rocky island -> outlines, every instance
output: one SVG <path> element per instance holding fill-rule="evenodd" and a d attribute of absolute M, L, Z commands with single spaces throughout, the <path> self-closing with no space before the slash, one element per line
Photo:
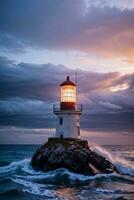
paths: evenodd
<path fill-rule="evenodd" d="M 117 170 L 116 169 L 114 165 L 102 156 L 93 151 L 92 152 L 89 146 L 88 147 L 88 142 L 85 140 L 76 139 L 68 138 L 62 139 L 64 138 L 49 138 L 47 142 L 39 148 L 37 150 L 33 156 L 31 161 L 32 167 L 36 170 L 40 170 L 45 172 L 53 170 L 60 168 L 64 168 L 68 169 L 73 172 L 82 174 L 87 175 L 93 175 L 105 173 L 112 173 Z"/>
<path fill-rule="evenodd" d="M 82 114 L 83 106 L 76 104 L 76 99 L 77 95 L 76 90 L 77 84 L 70 80 L 68 75 L 66 81 L 60 84 L 60 105 L 58 106 L 54 104 L 53 109 L 53 113 L 57 116 L 57 120 L 55 136 L 54 138 L 49 138 L 47 142 L 38 149 L 33 156 L 31 162 L 32 165 L 35 170 L 40 170 L 45 172 L 53 170 L 60 168 L 64 168 L 68 169 L 73 172 L 82 174 L 87 175 L 94 175 L 104 173 L 111 173 L 117 170 L 114 165 L 102 156 L 91 150 L 89 146 L 87 141 L 79 139 L 80 133 L 80 115 Z"/>

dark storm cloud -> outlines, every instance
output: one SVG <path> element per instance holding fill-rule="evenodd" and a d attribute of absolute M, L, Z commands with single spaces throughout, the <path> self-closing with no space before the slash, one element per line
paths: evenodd
<path fill-rule="evenodd" d="M 66 40 L 76 31 L 75 28 L 79 21 L 79 19 L 83 13 L 84 6 L 84 2 L 80 0 L 70 0 L 66 1 L 58 0 L 52 1 L 54 0 L 38 0 L 40 1 L 32 0 L 25 1 L 21 0 L 19 2 L 16 0 L 11 1 L 7 0 L 6 2 L 1 0 L 0 15 L 0 28 L 3 33 L 8 33 L 19 39 L 23 41 L 24 40 L 25 44 L 32 45 L 41 46 L 45 46 L 45 48 L 52 48 L 57 46 L 61 47 Z"/>
<path fill-rule="evenodd" d="M 30 126 L 28 127 L 50 127 L 55 125 L 54 115 L 52 113 L 52 109 L 53 103 L 59 102 L 59 84 L 66 79 L 66 75 L 70 75 L 74 81 L 74 76 L 75 72 L 65 67 L 65 66 L 49 64 L 39 64 L 17 63 L 13 60 L 9 60 L 5 57 L 1 57 L 0 60 L 0 124 L 3 125 Z M 122 75 L 116 72 L 110 73 L 97 73 L 89 72 L 82 70 L 77 70 L 78 76 L 78 102 L 83 104 L 84 108 L 82 120 L 83 127 L 101 127 L 101 128 L 114 126 L 119 129 L 121 128 L 121 125 L 131 129 L 133 128 L 132 121 L 134 118 L 134 74 Z M 123 84 L 127 84 L 127 89 L 121 90 Z M 115 92 L 112 92 L 111 88 L 115 88 L 119 89 Z M 114 125 L 111 122 L 113 119 Z"/>
<path fill-rule="evenodd" d="M 58 82 L 60 75 L 62 81 L 62 76 L 67 70 L 66 68 L 61 65 L 45 64 L 40 65 L 34 64 L 22 63 L 16 64 L 15 61 L 11 61 L 7 59 L 4 57 L 0 57 L 0 97 L 2 98 L 11 97 L 18 96 L 16 97 L 29 98 L 37 98 L 42 99 L 48 101 L 49 99 L 49 102 L 53 100 L 53 97 L 57 98 L 57 94 L 55 88 L 57 88 L 56 83 Z M 52 79 L 52 73 L 56 74 L 55 75 Z"/>
<path fill-rule="evenodd" d="M 18 39 L 12 35 L 11 34 L 3 33 L 0 31 L 0 50 L 1 52 L 5 52 L 6 53 L 10 51 L 10 52 L 15 53 L 25 53 L 25 49 L 24 51 L 25 46 L 23 42 L 24 41 L 22 41 Z"/>
<path fill-rule="evenodd" d="M 134 41 L 133 37 L 134 33 L 134 9 L 121 9 L 115 7 L 111 7 L 101 1 L 96 7 L 91 4 L 87 8 L 84 0 L 38 0 L 30 0 L 26 1 L 22 0 L 0 0 L 0 42 L 1 50 L 9 49 L 11 51 L 15 50 L 19 51 L 23 50 L 24 47 L 29 46 L 56 50 L 54 49 L 65 50 L 67 49 L 72 50 L 79 50 L 88 52 L 94 54 L 98 54 L 109 57 L 118 56 L 132 58 L 134 51 Z M 105 6 L 99 6 L 103 4 Z"/>

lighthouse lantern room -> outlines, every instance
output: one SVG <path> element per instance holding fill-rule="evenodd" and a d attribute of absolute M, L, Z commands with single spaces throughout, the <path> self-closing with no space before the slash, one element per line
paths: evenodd
<path fill-rule="evenodd" d="M 74 82 L 69 79 L 69 76 L 67 76 L 67 78 L 60 86 L 60 105 L 58 105 L 54 104 L 53 109 L 54 114 L 58 117 L 57 118 L 56 132 L 55 136 L 59 138 L 78 138 L 80 135 L 80 121 L 79 123 L 80 116 L 82 112 L 82 105 L 80 105 L 76 104 L 76 90 L 77 86 Z"/>

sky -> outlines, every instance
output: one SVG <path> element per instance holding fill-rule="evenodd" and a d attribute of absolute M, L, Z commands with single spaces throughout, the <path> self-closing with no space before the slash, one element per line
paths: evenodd
<path fill-rule="evenodd" d="M 52 108 L 53 104 L 59 102 L 59 84 L 64 81 L 68 74 L 74 82 L 77 71 L 78 97 L 78 102 L 83 105 L 83 113 L 81 117 L 81 136 L 95 143 L 104 144 L 134 144 L 134 0 L 42 0 L 0 0 L 0 143 L 15 143 L 40 143 L 48 137 L 54 135 L 56 123 L 56 118 L 53 113 Z"/>

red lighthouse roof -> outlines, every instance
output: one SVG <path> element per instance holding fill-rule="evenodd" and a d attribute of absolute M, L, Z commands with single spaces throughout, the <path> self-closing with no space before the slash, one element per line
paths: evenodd
<path fill-rule="evenodd" d="M 64 82 L 60 84 L 60 86 L 71 85 L 72 86 L 76 86 L 76 85 L 72 80 L 71 82 L 68 75 L 66 81 L 64 81 Z"/>

